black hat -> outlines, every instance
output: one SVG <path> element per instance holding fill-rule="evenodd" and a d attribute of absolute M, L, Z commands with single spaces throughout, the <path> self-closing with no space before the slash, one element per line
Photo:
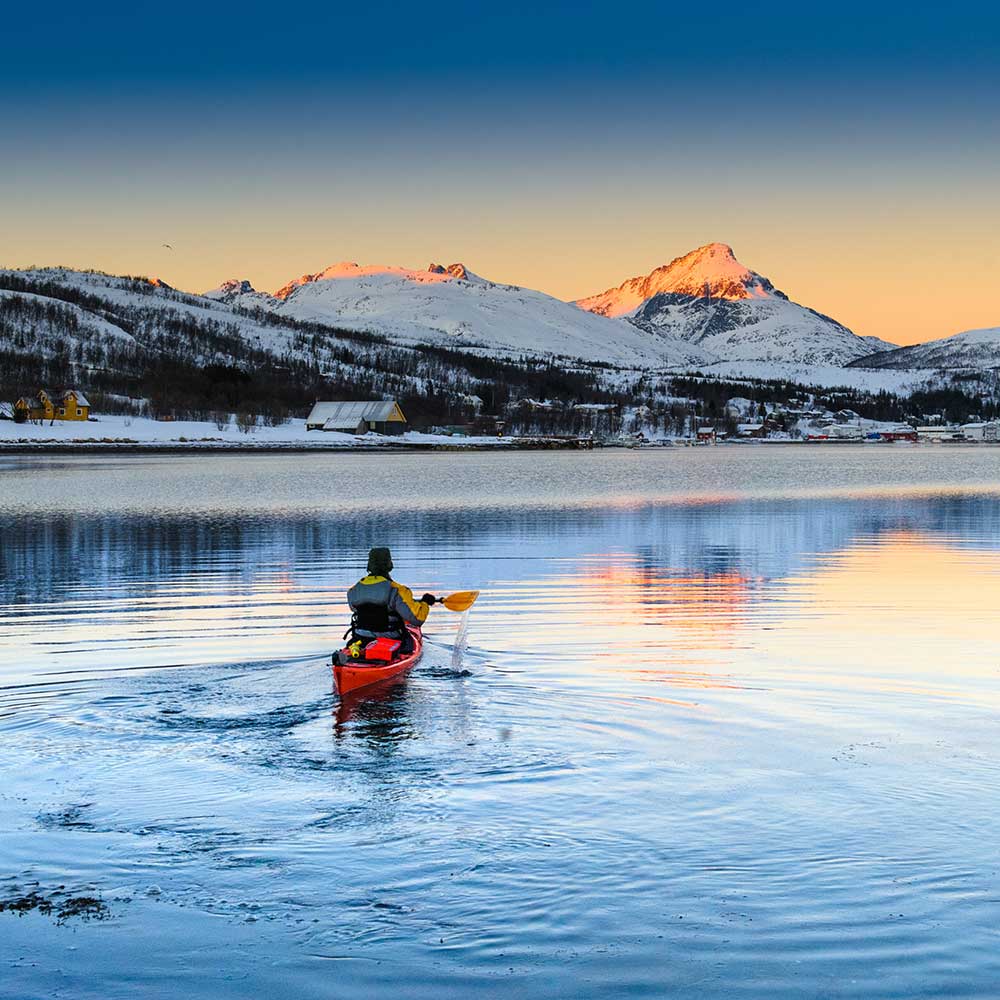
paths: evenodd
<path fill-rule="evenodd" d="M 375 575 L 388 576 L 393 567 L 393 564 L 389 547 L 375 547 L 370 550 L 368 558 L 367 570 L 371 574 Z"/>

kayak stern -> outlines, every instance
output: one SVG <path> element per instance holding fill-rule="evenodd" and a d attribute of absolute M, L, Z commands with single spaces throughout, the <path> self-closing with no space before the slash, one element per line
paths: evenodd
<path fill-rule="evenodd" d="M 347 694 L 369 686 L 401 675 L 413 666 L 421 658 L 423 641 L 421 631 L 418 627 L 407 625 L 413 644 L 413 651 L 388 663 L 370 663 L 359 660 L 344 664 L 339 662 L 341 650 L 333 654 L 332 670 L 337 692 L 342 697 Z"/>

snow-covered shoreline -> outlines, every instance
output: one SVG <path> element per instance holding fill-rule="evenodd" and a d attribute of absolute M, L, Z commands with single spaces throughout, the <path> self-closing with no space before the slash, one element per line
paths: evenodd
<path fill-rule="evenodd" d="M 206 421 L 158 421 L 144 417 L 104 415 L 87 421 L 58 421 L 51 423 L 20 423 L 0 419 L 0 452 L 50 450 L 54 452 L 110 450 L 137 451 L 217 450 L 258 452 L 276 450 L 321 451 L 411 449 L 503 448 L 530 447 L 542 444 L 542 439 L 499 438 L 495 436 L 462 436 L 409 431 L 399 436 L 361 435 L 322 431 L 306 431 L 304 419 L 293 419 L 276 427 L 258 426 L 249 433 L 242 433 L 232 421 L 221 430 L 215 423 Z"/>
<path fill-rule="evenodd" d="M 66 454 L 104 452 L 112 453 L 239 452 L 435 451 L 526 450 L 590 447 L 586 439 L 540 435 L 520 437 L 466 436 L 409 431 L 399 436 L 355 435 L 340 432 L 306 431 L 304 419 L 294 419 L 276 427 L 259 426 L 249 433 L 242 433 L 233 421 L 221 429 L 211 421 L 158 421 L 145 417 L 106 415 L 86 421 L 68 421 L 39 424 L 0 420 L 0 453 Z M 735 438 L 716 442 L 712 445 L 754 446 L 838 444 L 859 444 L 859 439 L 847 437 L 820 442 L 808 440 L 805 432 L 799 439 L 777 434 L 766 439 Z M 641 441 L 625 437 L 592 442 L 602 447 L 644 447 L 681 446 L 693 443 L 687 436 Z M 859 433 L 897 428 L 896 423 L 858 419 Z"/>

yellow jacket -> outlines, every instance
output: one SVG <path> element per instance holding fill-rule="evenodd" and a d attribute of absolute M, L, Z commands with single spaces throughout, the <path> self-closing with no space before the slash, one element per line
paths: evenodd
<path fill-rule="evenodd" d="M 385 576 L 368 575 L 357 582 L 347 593 L 348 601 L 358 620 L 360 630 L 374 633 L 398 631 L 404 623 L 420 627 L 426 620 L 430 609 L 428 604 L 414 599 L 411 589 Z M 387 627 L 381 627 L 380 612 L 382 608 L 388 616 Z"/>

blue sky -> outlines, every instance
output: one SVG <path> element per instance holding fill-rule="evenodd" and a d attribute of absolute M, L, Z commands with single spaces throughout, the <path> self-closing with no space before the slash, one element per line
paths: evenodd
<path fill-rule="evenodd" d="M 1000 23 L 995 4 L 924 5 L 896 3 L 772 4 L 528 3 L 446 5 L 382 3 L 315 5 L 251 3 L 175 3 L 170 5 L 110 2 L 94 5 L 61 2 L 12 5 L 3 16 L 7 42 L 0 72 L 5 83 L 50 91 L 81 84 L 84 90 L 128 82 L 186 90 L 209 84 L 257 87 L 311 81 L 365 83 L 386 87 L 463 79 L 477 90 L 496 84 L 506 90 L 541 80 L 600 80 L 623 91 L 636 81 L 664 78 L 688 81 L 693 72 L 711 86 L 725 88 L 734 83 L 783 87 L 789 72 L 815 80 L 832 72 L 845 73 L 844 85 L 915 82 L 959 85 L 964 81 L 997 82 L 999 45 L 996 29 Z"/>
<path fill-rule="evenodd" d="M 834 315 L 860 332 L 907 341 L 1000 322 L 989 291 L 1000 255 L 997 183 L 1000 17 L 994 4 L 709 5 L 558 3 L 487 5 L 66 4 L 57 2 L 5 10 L 0 78 L 6 98 L 0 182 L 7 215 L 0 236 L 0 264 L 57 263 L 160 275 L 184 287 L 203 288 L 238 275 L 267 288 L 340 259 L 423 265 L 432 258 L 462 259 L 477 271 L 568 297 L 594 292 L 714 239 L 732 243 L 740 258 L 801 301 Z M 951 311 L 912 307 L 903 270 L 915 260 L 943 274 L 938 286 Z M 173 257 L 160 254 L 162 241 L 179 248 Z"/>

